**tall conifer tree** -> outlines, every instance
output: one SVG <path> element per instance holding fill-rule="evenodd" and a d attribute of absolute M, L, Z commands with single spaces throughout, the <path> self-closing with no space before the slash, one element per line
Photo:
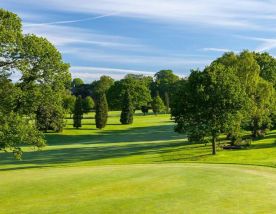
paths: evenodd
<path fill-rule="evenodd" d="M 96 127 L 99 129 L 101 129 L 105 127 L 107 122 L 108 116 L 108 105 L 105 93 L 101 93 L 97 95 L 96 108 L 96 116 L 95 114 Z"/>
<path fill-rule="evenodd" d="M 133 117 L 134 109 L 133 105 L 130 95 L 131 94 L 127 91 L 126 91 L 124 96 L 122 109 L 120 121 L 123 124 L 132 124 L 133 122 Z"/>
<path fill-rule="evenodd" d="M 75 104 L 73 119 L 74 123 L 73 126 L 76 128 L 80 128 L 82 125 L 82 121 L 83 113 L 82 104 L 83 100 L 82 102 L 82 97 L 80 96 L 78 96 L 76 101 Z"/>

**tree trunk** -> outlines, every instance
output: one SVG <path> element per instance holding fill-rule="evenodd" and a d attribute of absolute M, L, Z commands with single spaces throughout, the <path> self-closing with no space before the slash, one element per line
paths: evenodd
<path fill-rule="evenodd" d="M 216 155 L 216 137 L 213 137 L 212 140 L 212 155 Z"/>

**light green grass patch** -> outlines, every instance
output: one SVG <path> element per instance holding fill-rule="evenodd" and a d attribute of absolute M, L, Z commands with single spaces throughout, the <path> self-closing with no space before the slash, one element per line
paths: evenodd
<path fill-rule="evenodd" d="M 276 204 L 273 200 L 276 196 L 276 170 L 271 168 L 241 166 L 196 164 L 158 164 L 111 166 L 53 168 L 11 171 L 1 172 L 0 195 L 1 201 L 0 212 L 5 214 L 16 213 L 32 214 L 41 213 L 112 213 L 210 213 L 273 213 L 276 209 Z"/>

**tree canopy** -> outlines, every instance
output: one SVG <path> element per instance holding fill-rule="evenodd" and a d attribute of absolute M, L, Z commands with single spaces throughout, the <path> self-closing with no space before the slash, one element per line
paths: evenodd
<path fill-rule="evenodd" d="M 3 134 L 1 134 L 1 141 L 6 141 L 8 146 L 1 146 L 3 150 L 21 151 L 20 146 L 25 143 L 40 147 L 44 145 L 43 135 L 38 130 L 48 131 L 46 129 L 58 131 L 62 130 L 64 113 L 63 104 L 63 96 L 65 92 L 70 86 L 71 76 L 69 72 L 69 65 L 63 62 L 61 55 L 57 49 L 46 39 L 29 34 L 23 36 L 21 26 L 21 20 L 16 14 L 0 9 L 0 79 L 1 83 L 0 95 L 1 99 L 0 108 L 0 113 L 2 117 L 1 129 Z M 15 72 L 20 76 L 19 82 L 13 83 L 10 79 Z M 10 119 L 14 117 L 14 123 L 19 127 L 16 130 Z M 21 157 L 21 152 L 17 152 L 17 157 Z M 33 130 L 31 134 L 29 130 Z M 24 126 L 30 129 L 23 128 Z"/>
<path fill-rule="evenodd" d="M 117 110 L 122 108 L 122 103 L 125 94 L 127 90 L 129 93 L 135 109 L 139 109 L 143 106 L 148 104 L 151 100 L 150 90 L 147 86 L 145 79 L 141 78 L 136 78 L 136 76 L 130 75 L 128 75 L 123 79 L 119 81 L 115 81 L 114 85 L 111 86 L 108 92 L 108 101 L 111 109 Z"/>

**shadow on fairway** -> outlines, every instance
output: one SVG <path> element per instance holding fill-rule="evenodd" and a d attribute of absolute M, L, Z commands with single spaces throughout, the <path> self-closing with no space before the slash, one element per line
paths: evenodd
<path fill-rule="evenodd" d="M 33 152 L 25 152 L 23 155 L 23 160 L 19 161 L 14 160 L 11 154 L 0 153 L 0 165 L 15 164 L 17 169 L 22 165 L 22 168 L 26 168 L 26 164 L 34 164 L 40 167 L 52 164 L 57 165 L 55 164 L 75 163 L 85 161 L 89 161 L 105 159 L 119 158 L 137 155 L 152 154 L 169 153 L 175 151 L 179 148 L 190 144 L 184 140 L 185 136 L 175 133 L 172 128 L 172 125 L 166 125 L 162 126 L 142 127 L 131 128 L 124 130 L 104 130 L 97 133 L 93 133 L 90 135 L 73 135 L 51 134 L 46 135 L 48 144 L 48 148 L 41 151 Z M 77 144 L 75 148 L 70 148 L 70 146 L 76 144 Z M 51 146 L 54 146 L 52 150 Z"/>
<path fill-rule="evenodd" d="M 162 143 L 145 143 L 141 144 L 137 143 L 121 146 L 114 145 L 110 146 L 94 147 L 66 148 L 51 150 L 45 150 L 34 152 L 25 152 L 23 161 L 16 161 L 11 158 L 10 155 L 3 158 L 3 153 L 1 158 L 0 165 L 16 163 L 16 168 L 10 168 L 10 170 L 22 168 L 20 166 L 21 164 L 23 168 L 29 168 L 25 164 L 35 164 L 38 168 L 49 165 L 53 164 L 78 163 L 76 162 L 99 160 L 103 159 L 120 158 L 129 156 L 151 154 L 162 154 L 160 153 L 168 154 L 177 151 L 181 147 L 186 146 L 190 143 L 184 141 L 180 142 Z M 31 166 L 30 168 L 35 168 L 35 166 Z M 8 170 L 7 168 L 2 170 Z"/>
<path fill-rule="evenodd" d="M 174 132 L 172 126 L 173 125 L 165 125 L 161 126 L 141 127 L 132 128 L 121 130 L 105 130 L 94 133 L 91 132 L 91 135 L 74 135 L 54 134 L 50 134 L 46 136 L 48 146 L 59 145 L 84 144 L 95 144 L 102 143 L 100 144 L 121 143 L 130 143 L 150 141 L 167 141 L 171 140 L 184 139 L 185 136 Z M 82 128 L 81 127 L 80 131 L 85 130 L 94 130 L 96 129 Z"/>

